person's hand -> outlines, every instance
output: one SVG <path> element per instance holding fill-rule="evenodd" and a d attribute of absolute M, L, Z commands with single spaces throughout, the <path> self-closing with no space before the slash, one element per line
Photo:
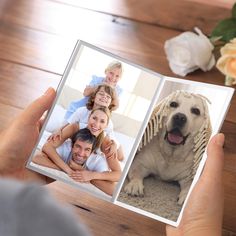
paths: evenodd
<path fill-rule="evenodd" d="M 86 170 L 81 170 L 83 171 L 78 171 L 74 172 L 69 175 L 72 179 L 78 182 L 87 183 L 91 180 L 92 180 L 94 176 L 93 174 L 94 172 Z"/>
<path fill-rule="evenodd" d="M 40 120 L 45 111 L 46 111 L 50 108 L 52 104 L 55 97 L 55 89 L 50 88 L 42 96 L 37 99 L 32 103 L 16 118 L 13 121 L 6 130 L 3 131 L 0 136 L 0 173 L 2 176 L 13 177 L 20 179 L 25 179 L 33 177 L 37 177 L 37 174 L 32 172 L 25 168 L 28 159 L 34 147 L 39 136 L 39 132 L 41 128 L 43 120 Z"/>
<path fill-rule="evenodd" d="M 83 167 L 82 166 L 71 159 L 69 162 L 69 166 L 72 170 L 76 171 L 77 170 L 83 170 Z"/>
<path fill-rule="evenodd" d="M 69 177 L 71 175 L 76 171 L 74 170 L 68 165 L 69 166 L 65 168 L 64 171 Z"/>
<path fill-rule="evenodd" d="M 211 139 L 207 149 L 207 153 L 208 157 L 202 174 L 199 180 L 191 193 L 185 208 L 180 224 L 177 228 L 167 225 L 166 230 L 167 235 L 172 236 L 185 236 L 189 235 L 193 236 L 197 235 L 206 236 L 204 235 L 211 236 L 209 235 L 219 236 L 221 235 L 223 212 L 223 193 L 222 174 L 224 159 L 223 145 L 224 143 L 224 134 L 217 134 Z"/>
<path fill-rule="evenodd" d="M 62 138 L 62 129 L 57 130 L 55 133 L 54 133 L 49 136 L 47 140 L 48 141 L 55 141 L 63 139 Z"/>
<path fill-rule="evenodd" d="M 104 140 L 102 144 L 102 150 L 104 153 L 106 157 L 106 158 L 110 159 L 108 158 L 116 158 L 117 156 L 117 147 L 116 143 L 112 140 Z"/>

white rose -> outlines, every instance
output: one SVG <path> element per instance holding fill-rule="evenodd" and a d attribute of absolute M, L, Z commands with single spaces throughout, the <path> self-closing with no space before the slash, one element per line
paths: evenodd
<path fill-rule="evenodd" d="M 215 64 L 215 58 L 212 52 L 214 48 L 209 39 L 202 33 L 200 29 L 194 28 L 197 33 L 189 32 L 185 32 L 176 37 L 166 41 L 164 47 L 171 70 L 175 73 L 179 75 L 184 76 L 189 73 L 199 68 L 200 68 L 204 71 L 210 70 Z"/>

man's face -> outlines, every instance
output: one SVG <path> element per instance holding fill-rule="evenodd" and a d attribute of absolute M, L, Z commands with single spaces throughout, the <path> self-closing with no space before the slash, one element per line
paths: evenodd
<path fill-rule="evenodd" d="M 92 144 L 85 141 L 77 140 L 74 144 L 72 148 L 72 160 L 76 162 L 77 164 L 81 164 L 82 165 L 87 159 L 90 155 L 92 151 Z"/>

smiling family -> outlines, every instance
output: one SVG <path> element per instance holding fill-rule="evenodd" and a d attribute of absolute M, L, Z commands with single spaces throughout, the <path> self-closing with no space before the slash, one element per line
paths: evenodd
<path fill-rule="evenodd" d="M 85 98 L 78 101 L 71 102 L 65 116 L 65 125 L 59 130 L 52 134 L 42 148 L 42 150 L 35 155 L 32 161 L 37 164 L 48 167 L 64 171 L 69 177 L 78 182 L 88 183 L 89 182 L 107 194 L 112 195 L 116 183 L 119 179 L 121 175 L 121 170 L 120 163 L 124 158 L 122 147 L 115 138 L 113 130 L 113 125 L 111 119 L 111 112 L 119 107 L 119 98 L 122 90 L 117 84 L 121 77 L 123 71 L 121 62 L 113 61 L 108 66 L 105 71 L 105 77 L 100 77 L 94 76 L 89 85 L 85 87 L 84 94 Z"/>

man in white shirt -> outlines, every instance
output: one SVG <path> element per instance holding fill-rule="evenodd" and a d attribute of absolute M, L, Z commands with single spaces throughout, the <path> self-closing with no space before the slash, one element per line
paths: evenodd
<path fill-rule="evenodd" d="M 36 155 L 33 159 L 33 162 L 48 167 L 61 170 L 65 172 L 70 176 L 74 171 L 87 169 L 87 170 L 100 172 L 109 171 L 109 168 L 107 163 L 106 158 L 102 152 L 96 150 L 96 154 L 94 149 L 96 138 L 87 128 L 83 128 L 85 129 L 81 129 L 70 138 L 70 139 L 54 141 L 49 141 L 44 145 L 41 153 Z"/>

